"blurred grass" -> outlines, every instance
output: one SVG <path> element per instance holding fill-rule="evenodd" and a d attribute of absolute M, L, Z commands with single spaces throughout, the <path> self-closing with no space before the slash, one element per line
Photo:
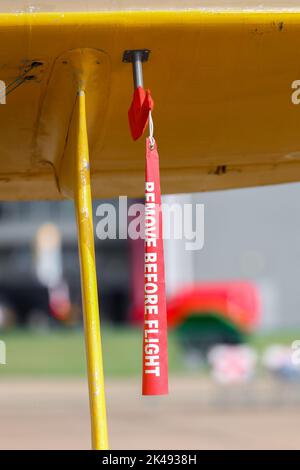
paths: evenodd
<path fill-rule="evenodd" d="M 42 333 L 20 330 L 5 334 L 0 332 L 0 339 L 6 342 L 6 365 L 0 365 L 0 376 L 37 376 L 84 376 L 86 369 L 83 331 L 79 330 L 52 330 Z M 142 348 L 142 333 L 140 329 L 126 328 L 104 328 L 102 333 L 105 374 L 109 376 L 126 376 L 141 374 Z M 170 372 L 179 372 L 184 369 L 181 351 L 177 346 L 176 339 L 173 334 L 169 334 L 169 362 Z"/>
<path fill-rule="evenodd" d="M 84 376 L 86 371 L 83 332 L 79 330 L 51 330 L 43 333 L 21 330 L 8 333 L 0 333 L 0 339 L 6 342 L 7 365 L 0 365 L 0 377 L 5 376 Z M 105 370 L 106 376 L 131 376 L 141 374 L 142 340 L 141 330 L 130 328 L 103 328 L 103 349 Z M 278 343 L 290 345 L 296 339 L 300 339 L 300 329 L 291 331 L 282 331 L 265 334 L 260 333 L 251 337 L 250 343 L 260 354 L 269 344 Z M 182 351 L 178 345 L 175 335 L 172 331 L 169 335 L 169 365 L 170 373 L 180 373 L 186 370 L 184 363 Z"/>
<path fill-rule="evenodd" d="M 300 341 L 300 328 L 292 330 L 279 330 L 261 333 L 255 334 L 251 336 L 249 340 L 249 344 L 255 348 L 259 354 L 268 346 L 272 344 L 281 344 L 289 346 L 296 340 L 299 339 Z"/>

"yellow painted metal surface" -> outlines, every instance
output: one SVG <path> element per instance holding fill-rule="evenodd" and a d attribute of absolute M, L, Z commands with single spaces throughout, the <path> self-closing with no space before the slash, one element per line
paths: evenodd
<path fill-rule="evenodd" d="M 33 77 L 8 96 L 6 105 L 0 105 L 0 199 L 62 198 L 58 183 L 60 163 L 67 160 L 66 144 L 76 97 L 76 87 L 63 58 L 72 55 L 72 50 L 91 50 L 100 55 L 99 72 L 93 72 L 94 85 L 87 90 L 87 109 L 93 196 L 108 197 L 124 194 L 138 196 L 143 194 L 144 162 L 144 142 L 132 143 L 128 129 L 127 111 L 132 95 L 132 75 L 130 66 L 121 62 L 124 49 L 147 48 L 151 50 L 150 61 L 144 65 L 145 86 L 151 88 L 156 103 L 154 113 L 157 140 L 160 148 L 162 192 L 169 193 L 208 190 L 298 181 L 300 177 L 300 145 L 299 136 L 300 108 L 291 103 L 292 82 L 300 78 L 300 11 L 268 10 L 246 11 L 237 3 L 237 11 L 208 10 L 177 10 L 161 11 L 45 12 L 1 13 L 0 79 L 9 83 L 35 60 L 42 64 L 32 72 Z"/>
<path fill-rule="evenodd" d="M 85 90 L 81 86 L 76 101 L 70 138 L 72 142 L 74 151 L 73 155 L 74 197 L 76 208 L 81 275 L 85 335 L 90 405 L 92 440 L 92 448 L 98 450 L 108 450 L 108 442 L 105 397 L 104 379 L 102 355 L 99 314 L 94 245 L 90 177 L 88 140 L 86 122 Z"/>

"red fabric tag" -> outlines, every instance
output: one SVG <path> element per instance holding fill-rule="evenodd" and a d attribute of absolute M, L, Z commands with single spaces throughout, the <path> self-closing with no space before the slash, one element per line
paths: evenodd
<path fill-rule="evenodd" d="M 139 88 L 135 89 L 132 102 L 128 112 L 128 116 L 130 129 L 133 140 L 137 140 L 140 136 L 141 137 L 147 125 L 149 116 L 149 111 L 153 109 L 154 103 L 149 90 L 145 90 L 141 87 L 137 87 Z"/>
<path fill-rule="evenodd" d="M 143 349 L 143 395 L 162 395 L 168 393 L 168 363 L 167 340 L 167 321 L 164 266 L 164 255 L 162 231 L 161 197 L 159 167 L 159 159 L 156 144 L 152 150 L 150 147 L 150 138 L 146 139 L 146 171 L 145 194 L 145 239 L 144 262 L 144 326 Z"/>

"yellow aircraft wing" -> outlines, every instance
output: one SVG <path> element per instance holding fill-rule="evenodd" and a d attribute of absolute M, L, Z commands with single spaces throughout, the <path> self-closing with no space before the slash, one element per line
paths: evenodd
<path fill-rule="evenodd" d="M 72 150 L 69 137 L 78 84 L 73 76 L 78 67 L 86 73 L 86 105 L 93 193 L 97 197 L 109 197 L 124 194 L 138 196 L 143 194 L 144 168 L 144 141 L 132 142 L 126 116 L 133 92 L 131 66 L 122 62 L 123 50 L 147 48 L 151 51 L 149 61 L 144 64 L 144 83 L 151 89 L 155 102 L 154 114 L 155 132 L 160 152 L 162 187 L 164 193 L 200 191 L 296 181 L 300 179 L 300 107 L 292 103 L 293 82 L 300 78 L 300 9 L 295 1 L 255 1 L 210 2 L 180 1 L 135 0 L 115 2 L 103 1 L 5 1 L 0 2 L 0 79 L 9 87 L 5 104 L 0 104 L 0 199 L 57 199 L 62 197 L 60 172 L 67 176 Z"/>

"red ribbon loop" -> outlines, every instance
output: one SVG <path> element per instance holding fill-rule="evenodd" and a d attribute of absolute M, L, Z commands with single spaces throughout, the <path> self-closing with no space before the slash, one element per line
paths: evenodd
<path fill-rule="evenodd" d="M 136 140 L 143 135 L 145 129 L 147 125 L 149 116 L 149 112 L 153 109 L 154 104 L 153 100 L 151 96 L 150 90 L 144 90 L 141 86 L 135 89 L 132 102 L 128 112 L 128 116 L 130 129 L 133 140 Z"/>

